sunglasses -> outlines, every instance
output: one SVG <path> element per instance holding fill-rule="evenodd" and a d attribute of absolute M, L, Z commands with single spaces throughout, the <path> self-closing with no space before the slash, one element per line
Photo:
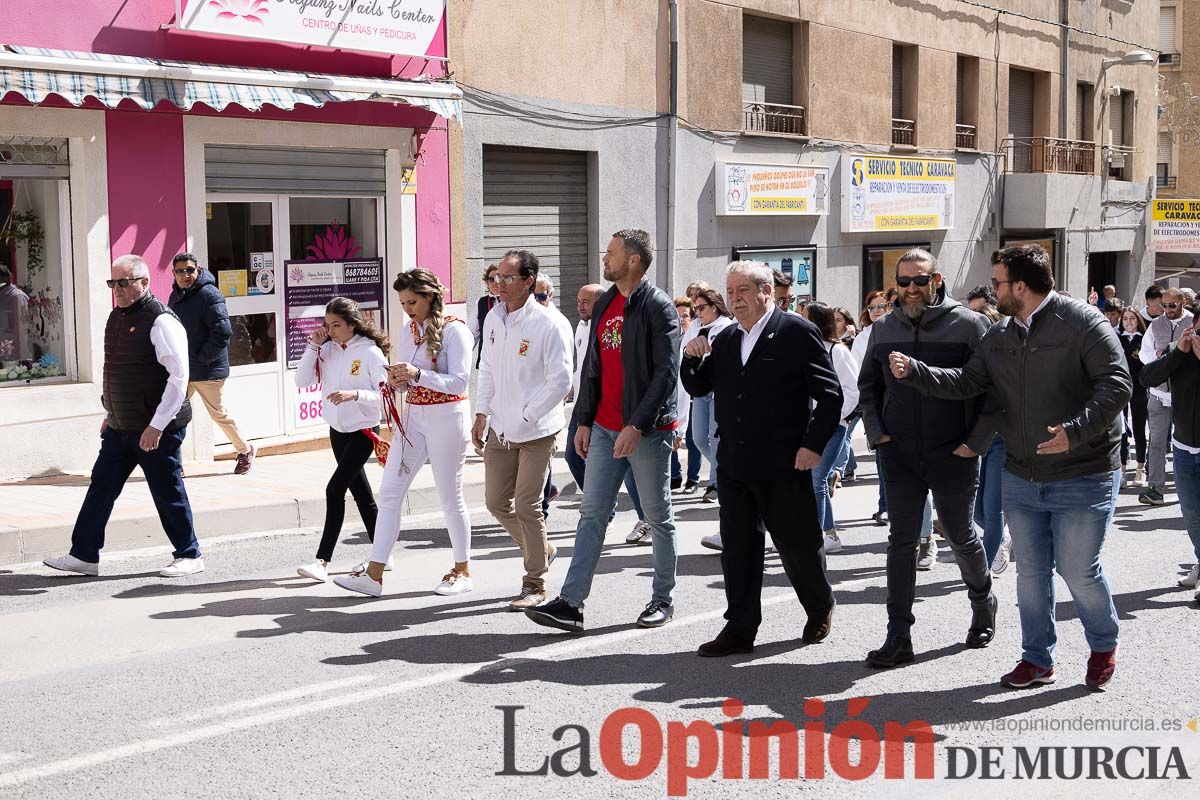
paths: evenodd
<path fill-rule="evenodd" d="M 534 296 L 536 300 L 540 302 L 544 302 L 548 300 L 550 296 L 549 293 L 535 293 Z"/>
<path fill-rule="evenodd" d="M 897 276 L 896 281 L 897 285 L 903 288 L 908 288 L 912 283 L 920 287 L 925 287 L 929 285 L 933 278 L 933 274 L 923 274 L 915 276 Z"/>
<path fill-rule="evenodd" d="M 496 283 L 506 285 L 511 285 L 512 283 L 524 279 L 519 275 L 497 275 L 494 279 Z"/>
<path fill-rule="evenodd" d="M 1181 307 L 1183 304 L 1178 302 L 1172 303 L 1167 303 L 1165 302 L 1161 304 L 1163 308 L 1173 310 Z"/>
<path fill-rule="evenodd" d="M 108 288 L 112 289 L 117 287 L 124 289 L 140 281 L 149 280 L 145 278 L 120 278 L 122 279 L 106 280 L 105 282 Z"/>
<path fill-rule="evenodd" d="M 782 298 L 775 301 L 778 307 L 786 309 L 791 307 L 795 301 L 794 298 L 789 297 L 787 298 Z"/>
<path fill-rule="evenodd" d="M 192 275 L 196 273 L 198 269 L 194 267 L 189 267 L 185 268 L 177 268 L 173 270 L 175 275 Z"/>
<path fill-rule="evenodd" d="M 892 307 L 892 303 L 886 303 L 882 304 L 870 305 L 866 308 L 870 312 L 882 312 L 889 311 Z"/>

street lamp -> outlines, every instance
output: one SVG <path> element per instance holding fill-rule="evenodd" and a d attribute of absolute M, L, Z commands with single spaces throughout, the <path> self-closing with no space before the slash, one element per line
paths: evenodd
<path fill-rule="evenodd" d="M 1128 52 L 1123 56 L 1119 58 L 1110 58 L 1102 60 L 1102 72 L 1113 66 L 1120 65 L 1149 65 L 1156 64 L 1158 60 L 1155 56 L 1144 50 L 1137 49 Z"/>
<path fill-rule="evenodd" d="M 1141 66 L 1155 65 L 1159 62 L 1155 56 L 1145 50 L 1135 49 L 1118 58 L 1106 58 L 1102 60 L 1099 84 L 1102 90 L 1102 107 L 1101 118 L 1097 124 L 1106 125 L 1105 121 L 1109 116 L 1110 95 L 1115 96 L 1120 103 L 1120 88 L 1116 86 L 1110 88 L 1107 84 L 1106 75 L 1109 68 L 1118 65 Z M 1117 155 L 1116 150 L 1124 144 L 1113 141 L 1111 128 L 1107 136 L 1108 142 L 1106 160 L 1110 167 L 1124 168 L 1124 153 Z"/>

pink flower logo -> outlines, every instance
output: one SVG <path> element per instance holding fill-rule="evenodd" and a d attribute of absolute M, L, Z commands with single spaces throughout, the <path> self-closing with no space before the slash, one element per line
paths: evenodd
<path fill-rule="evenodd" d="M 312 261 L 338 261 L 350 259 L 362 252 L 362 248 L 358 246 L 352 236 L 347 236 L 342 226 L 335 221 L 323 234 L 317 234 L 314 243 L 306 248 L 311 255 L 305 260 Z"/>
<path fill-rule="evenodd" d="M 269 15 L 268 0 L 209 0 L 208 6 L 218 9 L 217 19 L 244 19 L 249 22 L 262 24 L 264 15 Z"/>
<path fill-rule="evenodd" d="M 298 283 L 304 279 L 305 275 L 305 271 L 299 265 L 291 268 L 289 275 L 290 280 L 295 283 Z"/>

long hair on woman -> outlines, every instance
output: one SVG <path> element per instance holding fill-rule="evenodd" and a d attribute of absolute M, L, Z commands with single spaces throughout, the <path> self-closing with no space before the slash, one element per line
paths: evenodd
<path fill-rule="evenodd" d="M 824 303 L 813 301 L 806 306 L 809 321 L 818 327 L 824 340 L 831 343 L 839 342 L 836 333 L 836 320 L 837 310 Z"/>
<path fill-rule="evenodd" d="M 349 298 L 343 297 L 335 297 L 327 305 L 325 310 L 327 314 L 334 314 L 338 316 L 358 334 L 370 339 L 378 346 L 385 356 L 389 356 L 391 347 L 387 334 L 380 330 L 366 313 L 364 313 L 357 302 Z"/>
<path fill-rule="evenodd" d="M 398 273 L 392 288 L 398 292 L 407 290 L 430 300 L 430 309 L 425 322 L 425 341 L 427 353 L 431 360 L 435 361 L 442 348 L 444 323 L 444 298 L 445 288 L 431 271 L 421 268 L 417 268 L 410 271 Z"/>

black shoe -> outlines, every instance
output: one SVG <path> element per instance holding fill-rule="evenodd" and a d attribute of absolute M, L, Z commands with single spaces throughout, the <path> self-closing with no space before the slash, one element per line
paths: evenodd
<path fill-rule="evenodd" d="M 699 483 L 696 481 L 688 479 L 682 488 L 682 494 L 689 495 L 696 493 L 699 488 Z"/>
<path fill-rule="evenodd" d="M 722 631 L 715 639 L 699 646 L 697 653 L 703 657 L 724 657 L 736 654 L 748 654 L 754 651 L 753 641 L 749 641 L 741 637 Z"/>
<path fill-rule="evenodd" d="M 683 485 L 683 481 L 682 477 L 672 477 L 670 483 L 670 488 L 672 491 L 676 491 L 680 489 Z"/>
<path fill-rule="evenodd" d="M 823 641 L 828 635 L 831 629 L 834 606 L 831 606 L 829 610 L 824 614 L 814 617 L 809 618 L 803 630 L 801 640 L 806 644 L 814 644 Z"/>
<path fill-rule="evenodd" d="M 1162 493 L 1156 487 L 1152 487 L 1138 496 L 1138 501 L 1143 504 L 1154 506 L 1161 506 L 1165 504 L 1165 499 Z"/>
<path fill-rule="evenodd" d="M 851 483 L 856 482 L 856 472 L 849 472 L 842 476 L 842 483 Z"/>
<path fill-rule="evenodd" d="M 668 602 L 656 599 L 651 601 L 637 619 L 637 626 L 645 628 L 653 628 L 663 626 L 673 618 L 673 605 Z"/>
<path fill-rule="evenodd" d="M 887 512 L 885 511 L 875 512 L 872 518 L 877 526 L 888 526 Z"/>
<path fill-rule="evenodd" d="M 579 634 L 584 631 L 584 620 L 582 611 L 572 606 L 560 597 L 553 600 L 525 610 L 527 617 L 537 624 Z"/>
<path fill-rule="evenodd" d="M 994 639 L 996 614 L 998 606 L 998 600 L 994 594 L 990 594 L 985 607 L 973 609 L 971 624 L 966 637 L 966 646 L 973 648 L 984 648 Z"/>
<path fill-rule="evenodd" d="M 702 498 L 702 502 L 707 503 L 712 503 L 717 502 L 718 496 L 718 491 L 716 486 L 711 486 L 706 488 Z"/>
<path fill-rule="evenodd" d="M 913 662 L 915 658 L 910 638 L 906 637 L 895 637 L 889 635 L 880 649 L 869 652 L 866 659 L 869 666 L 877 668 L 889 668 L 905 663 Z"/>

